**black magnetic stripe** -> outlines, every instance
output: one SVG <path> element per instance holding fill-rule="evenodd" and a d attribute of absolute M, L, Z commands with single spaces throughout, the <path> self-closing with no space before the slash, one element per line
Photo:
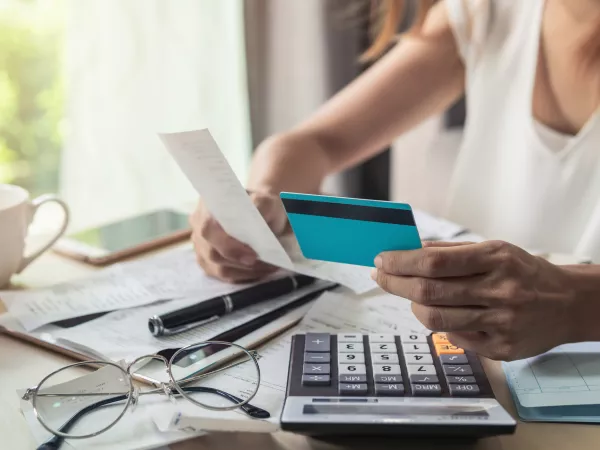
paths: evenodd
<path fill-rule="evenodd" d="M 299 214 L 339 218 L 404 225 L 415 226 L 414 217 L 411 210 L 398 209 L 346 204 L 311 201 L 292 199 L 282 199 L 284 205 L 287 213 Z"/>

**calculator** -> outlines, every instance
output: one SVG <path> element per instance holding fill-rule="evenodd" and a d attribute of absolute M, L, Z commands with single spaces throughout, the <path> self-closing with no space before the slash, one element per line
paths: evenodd
<path fill-rule="evenodd" d="M 444 333 L 424 334 L 411 334 L 307 333 L 293 335 L 292 341 L 285 401 L 281 417 L 281 429 L 311 435 L 383 434 L 476 437 L 513 433 L 517 423 L 496 400 L 481 363 L 475 354 L 452 345 Z"/>

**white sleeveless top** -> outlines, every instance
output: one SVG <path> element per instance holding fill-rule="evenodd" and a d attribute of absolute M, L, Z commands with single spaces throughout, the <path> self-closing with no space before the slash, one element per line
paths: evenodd
<path fill-rule="evenodd" d="M 589 257 L 600 263 L 600 109 L 575 137 L 563 135 L 537 122 L 532 115 L 532 98 L 537 62 L 544 0 L 445 0 L 459 50 L 466 66 L 467 115 L 462 146 L 455 165 L 446 213 L 448 218 L 469 227 L 472 231 L 489 239 L 502 239 L 532 250 L 566 253 Z"/>

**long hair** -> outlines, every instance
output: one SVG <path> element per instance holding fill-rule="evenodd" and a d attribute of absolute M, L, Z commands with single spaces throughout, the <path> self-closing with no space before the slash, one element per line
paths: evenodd
<path fill-rule="evenodd" d="M 407 0 L 372 0 L 371 5 L 372 12 L 371 18 L 377 33 L 371 45 L 360 57 L 363 62 L 373 61 L 383 54 L 398 35 L 398 30 L 406 15 L 407 9 Z M 587 68 L 591 65 L 600 64 L 600 18 L 595 29 L 582 44 L 579 50 L 583 66 Z M 424 22 L 431 7 L 435 4 L 437 0 L 417 0 L 412 3 L 416 5 L 416 13 L 412 22 L 405 34 L 418 33 Z"/>
<path fill-rule="evenodd" d="M 362 54 L 361 59 L 364 62 L 373 61 L 383 54 L 398 34 L 398 30 L 406 15 L 407 11 L 407 0 L 372 0 L 371 5 L 371 20 L 377 33 L 370 47 Z M 416 3 L 416 13 L 413 20 L 406 33 L 415 33 L 420 30 L 430 9 L 437 0 L 419 0 L 414 3 Z"/>

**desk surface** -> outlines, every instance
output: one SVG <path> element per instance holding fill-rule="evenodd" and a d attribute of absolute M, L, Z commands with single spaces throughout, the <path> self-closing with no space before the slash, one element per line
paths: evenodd
<path fill-rule="evenodd" d="M 223 450 L 242 448 L 250 450 L 279 450 L 378 449 L 393 448 L 397 450 L 413 449 L 442 450 L 468 449 L 477 450 L 537 450 L 592 449 L 599 448 L 600 436 L 600 426 L 592 425 L 524 423 L 519 422 L 515 435 L 482 439 L 472 444 L 444 442 L 432 442 L 428 440 L 409 440 L 397 438 L 389 440 L 377 439 L 353 439 L 347 442 L 342 439 L 326 442 L 282 432 L 270 435 L 242 433 L 214 433 L 170 446 L 174 450 L 200 449 Z M 46 374 L 70 362 L 68 358 L 0 334 L 0 434 L 3 448 L 14 450 L 35 448 L 35 443 L 20 412 L 16 389 L 34 385 Z M 51 253 L 46 253 L 17 280 L 30 286 L 41 286 L 89 275 L 93 270 L 85 265 L 65 259 Z M 485 360 L 484 365 L 498 400 L 516 418 L 515 412 L 500 364 Z"/>

